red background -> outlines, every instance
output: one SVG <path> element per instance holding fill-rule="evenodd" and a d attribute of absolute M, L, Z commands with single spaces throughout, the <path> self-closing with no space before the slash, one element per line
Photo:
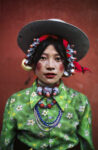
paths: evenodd
<path fill-rule="evenodd" d="M 81 74 L 77 73 L 77 74 L 69 78 L 64 78 L 64 83 L 68 86 L 73 88 L 83 93 L 88 96 L 92 108 L 93 122 L 93 139 L 95 147 L 96 150 L 98 150 L 98 116 L 97 118 L 98 108 L 97 110 L 98 104 L 97 98 L 98 96 L 98 80 L 97 76 L 98 70 L 98 56 L 98 52 L 97 48 L 98 44 L 98 1 L 96 0 L 34 0 L 16 0 L 18 1 L 10 0 L 0 0 L 0 30 L 1 28 L 0 35 L 0 53 L 1 51 L 0 58 L 0 128 L 1 130 L 4 107 L 8 97 L 21 89 L 26 88 L 31 85 L 33 81 L 35 78 L 33 74 L 34 73 L 28 73 L 23 70 L 22 70 L 20 65 L 22 60 L 24 56 L 23 52 L 20 50 L 17 44 L 17 35 L 20 29 L 26 24 L 34 20 L 53 18 L 57 18 L 62 19 L 81 28 L 88 36 L 90 41 L 90 50 L 86 56 L 85 58 L 84 58 L 80 61 L 81 65 L 86 66 L 92 70 L 92 73 Z M 24 84 L 26 80 L 27 80 L 29 76 L 33 76 L 29 84 L 27 85 Z"/>

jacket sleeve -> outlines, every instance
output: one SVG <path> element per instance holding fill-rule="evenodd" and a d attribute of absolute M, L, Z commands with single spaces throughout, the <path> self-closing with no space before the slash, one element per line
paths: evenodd
<path fill-rule="evenodd" d="M 79 107 L 78 111 L 79 109 L 80 119 L 79 117 L 80 121 L 79 127 L 78 129 L 78 133 L 80 141 L 80 144 L 81 150 L 94 150 L 94 148 L 92 140 L 92 119 L 91 108 L 88 100 L 86 96 L 82 96 L 83 100 L 83 101 L 82 105 L 79 106 L 78 109 Z"/>
<path fill-rule="evenodd" d="M 15 137 L 15 127 L 16 129 L 15 125 L 15 121 L 12 116 L 13 116 L 12 112 L 11 111 L 10 102 L 11 98 L 9 98 L 7 103 L 5 107 L 5 110 L 3 120 L 3 125 L 0 138 L 0 146 L 1 150 L 13 150 L 13 145 Z"/>

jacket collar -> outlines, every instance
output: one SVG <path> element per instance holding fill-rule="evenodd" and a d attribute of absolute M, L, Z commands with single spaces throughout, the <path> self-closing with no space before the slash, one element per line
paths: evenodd
<path fill-rule="evenodd" d="M 54 96 L 54 100 L 55 99 L 62 110 L 63 112 L 64 110 L 65 104 L 67 97 L 67 91 L 66 87 L 62 81 L 61 82 L 59 86 L 59 89 L 60 93 L 58 95 Z M 30 96 L 30 105 L 32 109 L 33 109 L 36 104 L 37 104 L 40 99 L 44 98 L 44 97 L 42 94 L 41 96 L 36 93 L 37 87 L 37 80 L 35 80 L 34 84 L 33 82 L 32 92 Z"/>

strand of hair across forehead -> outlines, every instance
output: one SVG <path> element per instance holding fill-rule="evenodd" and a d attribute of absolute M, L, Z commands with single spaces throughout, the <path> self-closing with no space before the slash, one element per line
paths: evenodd
<path fill-rule="evenodd" d="M 75 59 L 74 54 L 76 54 L 76 51 L 73 50 L 67 40 L 63 39 L 63 44 L 65 48 L 66 52 L 66 55 L 68 63 L 66 70 L 64 73 L 65 76 L 69 76 L 73 74 L 74 74 L 75 71 L 82 72 L 84 73 L 87 69 L 88 70 L 90 69 L 81 67 L 77 61 L 76 63 L 76 57 Z M 29 66 L 32 64 L 33 53 L 34 55 L 35 51 L 35 50 L 40 43 L 50 37 L 54 39 L 58 39 L 58 37 L 54 35 L 44 35 L 38 38 L 34 38 L 33 42 L 30 46 L 29 50 L 26 52 L 28 52 L 25 59 L 22 64 L 23 64 L 24 68 L 26 65 L 28 68 L 28 70 L 32 70 L 32 67 Z"/>

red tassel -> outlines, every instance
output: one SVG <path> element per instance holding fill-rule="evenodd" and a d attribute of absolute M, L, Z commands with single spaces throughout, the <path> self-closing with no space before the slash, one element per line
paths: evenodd
<path fill-rule="evenodd" d="M 44 35 L 39 38 L 40 42 L 41 42 L 45 40 L 49 37 L 51 37 L 55 39 L 58 39 L 58 37 L 54 35 Z"/>
<path fill-rule="evenodd" d="M 92 71 L 88 68 L 84 67 L 83 69 L 83 73 L 85 73 L 87 71 L 91 72 Z"/>
<path fill-rule="evenodd" d="M 42 41 L 47 39 L 48 37 L 48 35 L 44 35 L 39 38 L 40 42 L 42 42 Z"/>
<path fill-rule="evenodd" d="M 75 61 L 73 62 L 75 66 L 75 70 L 78 72 L 86 73 L 84 72 L 89 71 L 90 71 L 90 69 L 85 67 L 83 67 L 77 62 Z"/>
<path fill-rule="evenodd" d="M 81 66 L 78 62 L 74 61 L 73 63 L 74 63 L 76 71 L 81 72 L 82 72 L 82 67 Z"/>

